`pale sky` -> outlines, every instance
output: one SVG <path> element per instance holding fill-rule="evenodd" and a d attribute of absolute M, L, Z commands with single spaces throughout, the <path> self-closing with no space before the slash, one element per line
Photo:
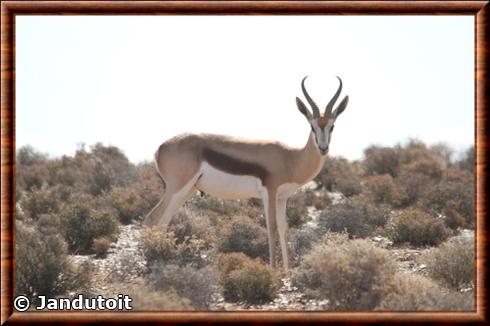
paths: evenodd
<path fill-rule="evenodd" d="M 322 109 L 337 89 L 336 74 L 342 78 L 344 87 L 341 97 L 349 94 L 350 104 L 337 121 L 330 148 L 330 155 L 340 155 L 350 159 L 360 159 L 365 148 L 372 144 L 391 146 L 415 137 L 429 144 L 444 142 L 460 152 L 474 143 L 474 16 L 145 16 L 16 16 L 16 147 L 28 144 L 52 156 L 72 155 L 80 143 L 91 145 L 97 142 L 120 147 L 133 163 L 151 159 L 160 143 L 181 132 L 207 132 L 232 135 L 255 139 L 277 140 L 298 148 L 306 143 L 310 128 L 296 107 L 295 96 L 303 97 L 300 82 L 308 74 L 307 90 Z"/>

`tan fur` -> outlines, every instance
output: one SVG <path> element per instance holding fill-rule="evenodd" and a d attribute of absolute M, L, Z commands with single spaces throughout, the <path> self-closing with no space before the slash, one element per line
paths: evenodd
<path fill-rule="evenodd" d="M 324 128 L 327 125 L 328 119 L 324 117 L 326 116 L 321 116 L 318 120 L 318 125 L 320 128 Z"/>
<path fill-rule="evenodd" d="M 266 188 L 273 188 L 285 183 L 297 183 L 302 185 L 310 180 L 322 166 L 325 159 L 317 151 L 314 142 L 314 138 L 310 135 L 308 142 L 304 148 L 292 148 L 279 142 L 264 141 L 260 142 L 226 136 L 210 134 L 184 134 L 173 138 L 162 144 L 159 149 L 157 166 L 162 177 L 170 188 L 179 189 L 192 176 L 199 170 L 201 159 L 196 153 L 201 153 L 203 148 L 210 148 L 216 151 L 244 161 L 260 165 L 270 172 L 270 176 L 267 180 Z"/>
<path fill-rule="evenodd" d="M 274 268 L 276 263 L 276 245 L 279 234 L 284 267 L 287 271 L 288 265 L 287 242 L 286 236 L 287 230 L 287 222 L 285 214 L 285 202 L 288 198 L 278 198 L 277 193 L 278 187 L 284 184 L 293 184 L 302 185 L 311 180 L 321 169 L 325 161 L 325 156 L 320 155 L 316 147 L 314 135 L 310 133 L 307 144 L 302 148 L 292 148 L 279 142 L 263 141 L 255 141 L 213 134 L 182 134 L 167 141 L 160 146 L 155 156 L 157 169 L 166 185 L 165 193 L 162 199 L 145 218 L 145 224 L 149 226 L 159 224 L 165 228 L 171 217 L 183 202 L 196 191 L 196 183 L 199 179 L 200 166 L 204 159 L 203 150 L 210 149 L 238 161 L 259 166 L 267 172 L 267 176 L 261 179 L 267 192 L 267 208 L 266 215 L 269 238 L 270 264 Z M 279 210 L 277 205 L 281 203 Z"/>
<path fill-rule="evenodd" d="M 269 242 L 270 264 L 275 268 L 276 260 L 276 246 L 278 238 L 280 242 L 284 269 L 288 270 L 286 202 L 288 198 L 298 188 L 315 177 L 323 166 L 327 156 L 320 154 L 320 149 L 325 155 L 329 147 L 319 149 L 320 144 L 331 141 L 323 138 L 318 146 L 312 130 L 305 146 L 301 148 L 292 148 L 279 142 L 265 141 L 257 141 L 212 134 L 182 134 L 163 143 L 155 155 L 155 162 L 158 172 L 166 184 L 166 190 L 161 200 L 145 218 L 144 224 L 150 226 L 159 224 L 165 228 L 172 216 L 183 202 L 195 193 L 199 187 L 206 188 L 223 197 L 238 198 L 245 196 L 256 196 L 263 199 Z M 312 128 L 325 128 L 331 118 L 318 114 L 312 115 L 300 99 L 296 98 L 298 109 L 306 117 Z M 335 119 L 346 107 L 348 100 L 347 96 L 335 112 Z M 303 90 L 315 112 L 319 113 L 317 107 L 307 95 L 303 85 Z M 341 84 L 334 98 L 334 103 L 341 89 Z M 321 134 L 326 137 L 324 130 Z M 207 189 L 198 189 L 205 192 Z"/>

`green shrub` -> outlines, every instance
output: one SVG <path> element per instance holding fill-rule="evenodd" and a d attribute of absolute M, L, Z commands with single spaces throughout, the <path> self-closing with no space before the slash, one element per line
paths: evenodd
<path fill-rule="evenodd" d="M 95 202 L 90 196 L 84 195 L 78 195 L 63 209 L 61 219 L 61 231 L 67 242 L 71 252 L 78 253 L 92 253 L 92 249 L 93 241 L 99 237 L 106 237 L 112 241 L 116 240 L 119 230 L 119 226 L 117 220 L 110 211 L 104 210 L 94 210 Z"/>
<path fill-rule="evenodd" d="M 271 300 L 275 297 L 277 289 L 272 272 L 268 267 L 258 260 L 254 260 L 241 253 L 223 254 L 220 258 L 218 267 L 220 283 L 223 288 L 223 295 L 226 301 L 244 301 L 251 304 L 263 303 Z"/>
<path fill-rule="evenodd" d="M 31 300 L 36 300 L 38 295 L 45 295 L 49 297 L 65 294 L 69 291 L 78 289 L 85 285 L 88 280 L 85 271 L 72 265 L 68 259 L 67 254 L 67 248 L 65 243 L 60 236 L 55 234 L 49 235 L 43 234 L 31 226 L 27 226 L 20 222 L 17 222 L 16 227 L 15 258 L 16 267 L 15 278 L 15 287 L 16 295 L 25 295 Z"/>
<path fill-rule="evenodd" d="M 293 279 L 293 283 L 311 297 L 319 299 L 329 299 L 329 308 L 335 310 L 370 310 L 375 308 L 381 301 L 386 294 L 390 292 L 396 267 L 386 250 L 374 247 L 369 241 L 360 239 L 348 240 L 346 235 L 327 233 L 325 240 L 315 246 L 311 252 L 305 258 L 297 269 Z"/>
<path fill-rule="evenodd" d="M 173 291 L 183 298 L 189 299 L 194 307 L 202 309 L 210 306 L 213 298 L 213 294 L 216 290 L 217 282 L 217 278 L 212 268 L 208 267 L 197 269 L 188 265 L 182 266 L 160 263 L 156 263 L 151 268 L 152 272 L 150 276 L 150 279 L 154 288 L 159 291 Z"/>
<path fill-rule="evenodd" d="M 390 240 L 395 244 L 408 243 L 415 246 L 420 246 L 429 245 L 433 246 L 438 244 L 445 240 L 450 234 L 449 230 L 441 220 L 433 218 L 426 213 L 418 209 L 406 209 L 392 219 L 391 223 L 386 227 L 386 233 Z"/>
<path fill-rule="evenodd" d="M 385 296 L 376 309 L 380 310 L 401 311 L 421 311 L 434 310 L 445 311 L 474 310 L 473 296 L 472 292 L 461 293 L 454 291 L 447 291 L 439 286 L 431 280 L 423 276 L 415 274 L 407 274 L 396 274 L 392 291 Z"/>
<path fill-rule="evenodd" d="M 398 175 L 400 167 L 400 149 L 398 148 L 381 147 L 375 146 L 371 146 L 364 150 L 364 159 L 362 163 L 365 175 L 369 176 L 378 175 L 383 175 L 388 174 L 392 177 L 396 177 Z"/>
<path fill-rule="evenodd" d="M 474 237 L 466 236 L 458 236 L 450 239 L 437 248 L 432 249 L 420 258 L 426 265 L 430 276 L 437 281 L 446 286 L 457 289 L 474 286 L 475 268 L 474 241 Z"/>
<path fill-rule="evenodd" d="M 267 232 L 264 228 L 260 226 L 247 216 L 240 215 L 232 217 L 231 221 L 223 223 L 218 232 L 219 233 L 218 242 L 219 251 L 224 253 L 237 252 L 242 252 L 252 258 L 259 257 L 266 261 L 268 260 L 268 241 Z"/>
<path fill-rule="evenodd" d="M 179 296 L 174 290 L 166 291 L 155 291 L 149 285 L 131 287 L 127 292 L 132 299 L 132 306 L 133 310 L 160 310 L 158 311 L 168 310 L 172 311 L 179 310 L 194 310 L 190 300 Z"/>
<path fill-rule="evenodd" d="M 396 184 L 391 176 L 387 174 L 383 175 L 366 177 L 363 183 L 364 192 L 371 198 L 374 203 L 381 204 L 386 204 L 394 206 L 400 205 L 400 200 L 401 196 Z"/>

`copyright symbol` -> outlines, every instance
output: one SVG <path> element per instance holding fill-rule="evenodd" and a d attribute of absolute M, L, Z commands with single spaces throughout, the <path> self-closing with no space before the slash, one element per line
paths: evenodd
<path fill-rule="evenodd" d="M 15 298 L 14 303 L 14 308 L 18 311 L 22 311 L 20 312 L 26 311 L 29 307 L 30 303 L 28 298 L 24 296 L 19 296 Z"/>

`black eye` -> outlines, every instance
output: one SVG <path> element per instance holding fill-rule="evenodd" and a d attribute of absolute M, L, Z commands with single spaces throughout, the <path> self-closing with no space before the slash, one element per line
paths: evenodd
<path fill-rule="evenodd" d="M 332 132 L 334 128 L 334 127 L 333 125 L 330 129 L 330 132 Z"/>

